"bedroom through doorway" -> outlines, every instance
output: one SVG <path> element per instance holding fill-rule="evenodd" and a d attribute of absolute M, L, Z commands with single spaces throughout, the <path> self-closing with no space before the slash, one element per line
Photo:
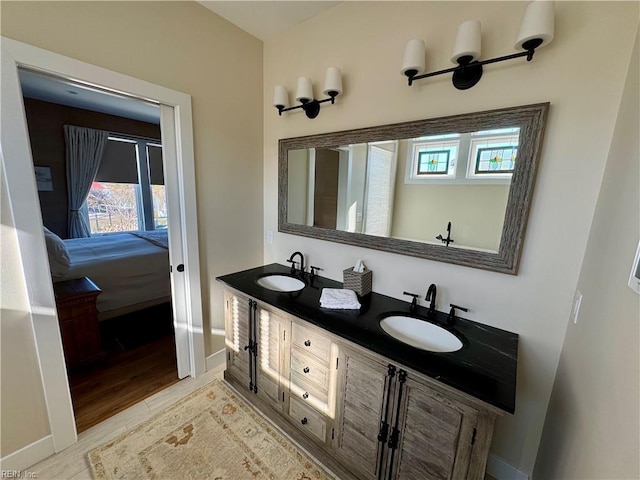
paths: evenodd
<path fill-rule="evenodd" d="M 165 186 L 159 105 L 89 87 L 64 79 L 20 68 L 19 72 L 44 232 L 77 431 L 81 432 L 159 391 L 179 381 L 170 276 L 168 204 Z"/>

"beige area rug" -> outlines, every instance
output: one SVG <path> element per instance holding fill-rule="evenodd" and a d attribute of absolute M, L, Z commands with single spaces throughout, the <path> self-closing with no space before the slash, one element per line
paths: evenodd
<path fill-rule="evenodd" d="M 153 418 L 113 440 L 89 452 L 89 459 L 95 479 L 136 479 L 174 480 L 183 479 L 239 480 L 245 479 L 321 480 L 334 478 L 259 415 L 221 380 L 215 380 L 171 406 Z"/>

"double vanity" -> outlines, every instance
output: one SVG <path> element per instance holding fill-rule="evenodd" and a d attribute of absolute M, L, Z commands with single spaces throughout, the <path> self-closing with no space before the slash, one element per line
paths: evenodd
<path fill-rule="evenodd" d="M 359 299 L 360 310 L 334 310 L 321 308 L 319 299 L 323 288 L 343 288 L 341 283 L 317 275 L 301 274 L 291 275 L 291 268 L 277 263 L 218 277 L 226 286 L 224 299 L 227 364 L 225 378 L 255 406 L 341 478 L 422 480 L 433 479 L 483 479 L 496 416 L 514 412 L 515 401 L 518 335 L 461 318 L 452 319 L 445 313 L 436 311 L 433 316 L 423 306 L 410 313 L 409 303 L 373 292 Z"/>

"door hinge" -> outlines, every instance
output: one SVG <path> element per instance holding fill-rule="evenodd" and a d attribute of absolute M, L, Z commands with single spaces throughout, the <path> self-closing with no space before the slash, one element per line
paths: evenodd
<path fill-rule="evenodd" d="M 475 443 L 477 431 L 477 430 L 474 426 L 473 430 L 471 442 L 471 445 L 474 445 Z"/>
<path fill-rule="evenodd" d="M 379 442 L 385 443 L 387 440 L 388 436 L 388 432 L 389 426 L 387 422 L 384 422 L 379 432 L 378 437 L 377 437 Z"/>
<path fill-rule="evenodd" d="M 228 356 L 228 360 L 230 363 L 231 359 L 231 355 L 230 352 L 227 352 Z"/>
<path fill-rule="evenodd" d="M 283 342 L 286 341 L 286 330 L 284 330 L 283 333 Z"/>
<path fill-rule="evenodd" d="M 285 400 L 285 394 L 286 393 L 282 392 L 282 402 L 286 401 Z"/>
<path fill-rule="evenodd" d="M 332 428 L 331 439 L 334 440 L 335 436 L 335 430 L 336 429 Z"/>
<path fill-rule="evenodd" d="M 339 366 L 339 358 L 336 358 L 336 370 L 338 370 Z"/>

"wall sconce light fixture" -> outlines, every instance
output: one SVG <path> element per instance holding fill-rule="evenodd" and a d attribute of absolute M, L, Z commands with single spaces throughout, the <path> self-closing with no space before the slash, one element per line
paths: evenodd
<path fill-rule="evenodd" d="M 312 119 L 318 116 L 320 109 L 320 104 L 327 102 L 335 103 L 335 97 L 342 93 L 342 80 L 340 68 L 335 67 L 329 67 L 326 72 L 326 76 L 323 93 L 329 97 L 319 100 L 314 99 L 311 79 L 307 77 L 300 77 L 297 84 L 296 99 L 301 104 L 294 106 L 288 107 L 288 92 L 285 86 L 281 85 L 276 85 L 274 93 L 273 104 L 278 110 L 279 115 L 286 111 L 302 108 L 308 118 Z"/>
<path fill-rule="evenodd" d="M 525 50 L 518 53 L 486 60 L 478 60 L 481 49 L 481 23 L 475 20 L 464 22 L 459 26 L 451 59 L 452 63 L 457 63 L 457 67 L 422 74 L 425 68 L 425 43 L 419 39 L 410 40 L 405 47 L 401 73 L 407 77 L 409 87 L 416 80 L 448 73 L 452 73 L 452 83 L 458 89 L 463 90 L 471 88 L 481 79 L 484 65 L 526 56 L 527 61 L 531 61 L 536 49 L 546 45 L 552 41 L 554 34 L 554 2 L 547 0 L 535 0 L 528 5 L 522 20 L 515 44 L 516 50 Z"/>

